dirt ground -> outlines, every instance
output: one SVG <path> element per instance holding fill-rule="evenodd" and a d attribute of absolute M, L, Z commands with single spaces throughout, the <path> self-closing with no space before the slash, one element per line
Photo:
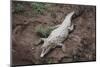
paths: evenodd
<path fill-rule="evenodd" d="M 41 13 L 37 13 L 32 10 L 32 3 L 30 2 L 20 2 L 16 1 L 18 2 L 12 2 L 12 38 L 12 64 L 17 65 L 38 64 L 43 64 L 60 63 L 73 62 L 90 61 L 95 61 L 96 59 L 96 27 L 95 29 L 96 23 L 96 7 L 94 6 L 88 6 L 65 4 L 67 5 L 61 4 L 45 4 L 46 8 L 47 7 L 44 11 L 43 10 L 41 15 Z M 40 37 L 36 34 L 35 30 L 36 26 L 40 25 L 41 24 L 47 26 L 53 26 L 62 23 L 65 17 L 69 12 L 70 12 L 74 10 L 75 11 L 75 15 L 73 17 L 72 22 L 75 26 L 75 29 L 70 33 L 68 37 L 64 42 L 65 47 L 65 51 L 64 53 L 60 47 L 58 47 L 49 52 L 45 57 L 41 58 L 40 57 L 41 50 L 40 48 L 42 44 L 38 45 L 37 45 L 34 43 L 40 39 Z M 17 11 L 16 10 L 17 4 L 19 4 L 24 5 L 23 10 Z"/>

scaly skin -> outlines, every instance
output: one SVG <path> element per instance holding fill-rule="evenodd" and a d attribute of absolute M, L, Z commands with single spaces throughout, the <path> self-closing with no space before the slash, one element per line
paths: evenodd
<path fill-rule="evenodd" d="M 66 39 L 69 34 L 69 31 L 72 31 L 74 27 L 71 23 L 71 18 L 74 13 L 74 11 L 70 13 L 65 17 L 65 19 L 62 23 L 62 24 L 56 26 L 57 28 L 53 30 L 49 36 L 47 37 L 49 38 L 42 38 L 40 39 L 44 41 L 44 43 L 41 48 L 42 48 L 42 51 L 40 57 L 44 57 L 44 55 L 48 53 L 51 49 L 56 47 L 57 46 L 62 46 L 62 50 L 64 46 L 65 45 L 61 43 Z"/>

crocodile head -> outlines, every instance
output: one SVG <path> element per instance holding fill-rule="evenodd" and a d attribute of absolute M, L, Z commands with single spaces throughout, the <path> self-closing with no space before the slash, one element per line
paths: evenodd
<path fill-rule="evenodd" d="M 44 57 L 44 55 L 48 53 L 52 48 L 55 48 L 55 44 L 54 44 L 49 41 L 45 41 L 41 48 L 42 50 L 40 57 Z"/>

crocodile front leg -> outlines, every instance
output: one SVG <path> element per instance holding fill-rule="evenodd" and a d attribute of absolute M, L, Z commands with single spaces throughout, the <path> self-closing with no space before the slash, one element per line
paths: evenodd
<path fill-rule="evenodd" d="M 40 38 L 41 41 L 45 41 L 47 39 L 45 38 Z"/>
<path fill-rule="evenodd" d="M 38 45 L 42 42 L 46 40 L 46 38 L 41 38 L 34 44 Z"/>
<path fill-rule="evenodd" d="M 62 43 L 58 43 L 57 46 L 61 46 L 62 47 L 62 51 L 65 52 L 65 45 Z"/>
<path fill-rule="evenodd" d="M 57 28 L 61 25 L 60 24 L 52 27 L 50 28 L 54 29 Z"/>

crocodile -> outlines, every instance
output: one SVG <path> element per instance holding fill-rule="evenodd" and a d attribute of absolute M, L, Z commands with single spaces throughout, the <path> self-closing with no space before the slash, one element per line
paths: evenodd
<path fill-rule="evenodd" d="M 41 47 L 42 51 L 40 57 L 44 57 L 49 51 L 57 46 L 61 46 L 63 51 L 64 46 L 65 47 L 63 43 L 62 42 L 68 37 L 70 30 L 71 32 L 74 28 L 74 26 L 71 22 L 72 16 L 74 15 L 75 11 L 73 11 L 68 14 L 67 15 L 62 23 L 54 27 L 57 27 L 52 31 L 48 37 L 49 38 L 41 38 L 42 41 L 44 41 L 43 45 Z"/>

